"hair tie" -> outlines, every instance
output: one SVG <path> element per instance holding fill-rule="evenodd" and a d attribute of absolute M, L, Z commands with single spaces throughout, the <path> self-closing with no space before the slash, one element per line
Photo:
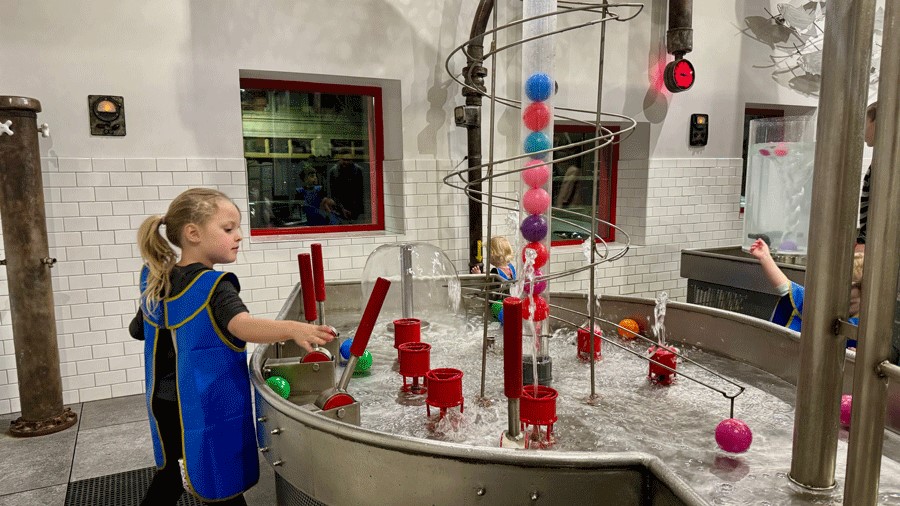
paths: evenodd
<path fill-rule="evenodd" d="M 160 220 L 160 225 L 166 225 L 166 217 L 164 216 L 162 216 Z"/>

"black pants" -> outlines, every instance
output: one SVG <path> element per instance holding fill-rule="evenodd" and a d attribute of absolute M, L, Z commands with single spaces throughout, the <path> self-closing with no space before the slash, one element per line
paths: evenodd
<path fill-rule="evenodd" d="M 178 406 L 176 402 L 157 399 L 153 399 L 153 409 L 165 453 L 165 467 L 157 471 L 142 501 L 140 506 L 160 506 L 175 505 L 181 496 L 185 492 L 178 463 L 178 459 L 182 458 L 182 451 L 181 430 L 178 411 Z M 204 504 L 212 504 L 218 506 L 247 506 L 243 494 L 229 500 Z"/>

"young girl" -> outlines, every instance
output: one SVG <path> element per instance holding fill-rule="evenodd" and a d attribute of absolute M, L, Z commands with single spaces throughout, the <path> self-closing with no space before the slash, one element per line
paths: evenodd
<path fill-rule="evenodd" d="M 506 238 L 501 236 L 493 236 L 490 242 L 490 263 L 492 267 L 490 271 L 493 274 L 498 274 L 504 281 L 514 281 L 516 278 L 516 270 L 514 264 L 511 262 L 514 257 L 512 246 Z M 482 273 L 481 266 L 476 266 L 471 269 L 472 274 Z"/>
<path fill-rule="evenodd" d="M 239 284 L 234 274 L 212 270 L 213 265 L 235 262 L 241 238 L 239 211 L 229 198 L 217 190 L 198 188 L 185 191 L 172 201 L 165 216 L 148 217 L 138 230 L 138 243 L 146 264 L 142 270 L 140 309 L 129 327 L 132 336 L 145 341 L 146 397 L 155 458 L 158 468 L 144 499 L 142 505 L 175 505 L 186 488 L 203 501 L 223 505 L 246 505 L 243 494 L 259 480 L 259 470 L 245 342 L 266 343 L 290 340 L 309 350 L 312 344 L 323 344 L 335 338 L 330 328 L 293 321 L 258 319 L 249 315 L 238 294 Z M 180 258 L 165 239 L 181 249 Z M 164 227 L 165 240 L 159 228 Z"/>

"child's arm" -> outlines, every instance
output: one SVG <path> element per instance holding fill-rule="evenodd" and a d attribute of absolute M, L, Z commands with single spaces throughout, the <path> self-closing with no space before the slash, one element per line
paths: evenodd
<path fill-rule="evenodd" d="M 256 318 L 245 312 L 233 317 L 228 324 L 228 331 L 241 340 L 254 343 L 269 343 L 292 340 L 308 351 L 312 350 L 311 344 L 321 345 L 333 340 L 335 336 L 329 327 L 287 320 L 276 320 Z"/>
<path fill-rule="evenodd" d="M 750 253 L 759 260 L 765 276 L 768 280 L 773 288 L 777 289 L 790 288 L 790 281 L 787 277 L 776 264 L 770 253 L 768 245 L 761 239 L 757 239 L 750 248 Z"/>

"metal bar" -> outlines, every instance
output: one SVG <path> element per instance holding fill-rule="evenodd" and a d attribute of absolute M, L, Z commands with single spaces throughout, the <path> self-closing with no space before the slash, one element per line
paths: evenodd
<path fill-rule="evenodd" d="M 861 298 L 860 339 L 857 347 L 853 386 L 853 401 L 844 500 L 845 504 L 877 504 L 884 432 L 887 386 L 884 375 L 900 378 L 900 367 L 883 365 L 890 355 L 895 303 L 884 304 L 895 299 L 900 265 L 897 261 L 897 253 L 900 249 L 900 201 L 896 197 L 900 191 L 900 176 L 896 169 L 900 164 L 900 102 L 898 98 L 900 87 L 900 9 L 897 1 L 886 2 L 882 49 L 882 58 L 878 98 L 877 125 L 874 149 L 865 263 Z M 870 31 L 873 20 L 869 17 Z"/>
<path fill-rule="evenodd" d="M 510 438 L 515 439 L 519 437 L 520 433 L 520 399 L 508 398 L 508 434 Z"/>
<path fill-rule="evenodd" d="M 839 429 L 838 418 L 846 340 L 833 336 L 834 321 L 847 316 L 850 285 L 851 263 L 860 185 L 859 173 L 851 168 L 861 167 L 862 153 L 863 112 L 869 81 L 869 70 L 874 19 L 875 0 L 849 0 L 829 3 L 828 22 L 824 39 L 822 80 L 816 142 L 812 202 L 815 207 L 810 220 L 809 243 L 817 245 L 809 253 L 806 277 L 806 296 L 800 344 L 799 383 L 797 388 L 792 461 L 790 478 L 802 486 L 813 489 L 834 488 L 837 445 Z"/>
<path fill-rule="evenodd" d="M 881 363 L 878 368 L 878 372 L 888 378 L 895 381 L 900 381 L 900 366 L 895 365 L 886 360 Z"/>
<path fill-rule="evenodd" d="M 414 313 L 413 288 L 412 269 L 412 246 L 408 244 L 401 245 L 401 274 L 400 272 L 401 281 L 402 317 L 405 319 L 413 317 Z"/>

